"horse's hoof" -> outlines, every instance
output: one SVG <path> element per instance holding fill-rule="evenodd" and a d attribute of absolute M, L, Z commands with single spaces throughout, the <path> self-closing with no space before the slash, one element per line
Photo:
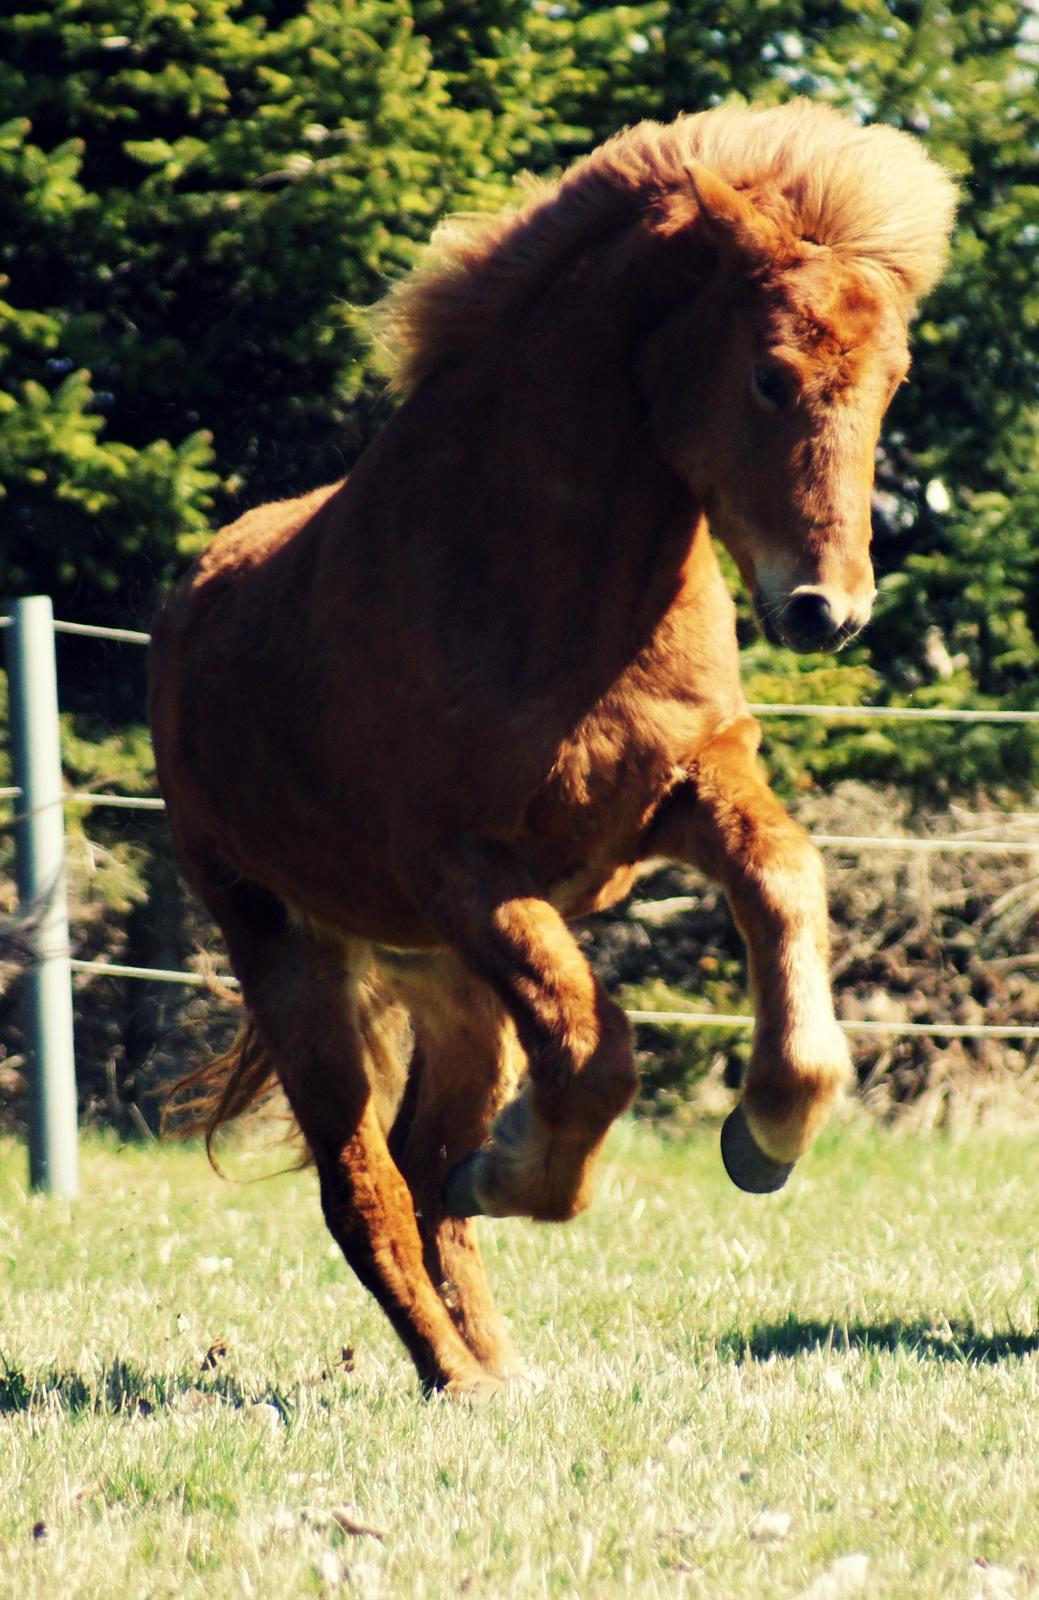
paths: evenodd
<path fill-rule="evenodd" d="M 795 1164 L 777 1162 L 760 1149 L 751 1133 L 742 1107 L 737 1106 L 726 1119 L 721 1132 L 721 1153 L 726 1172 L 735 1185 L 746 1192 L 759 1194 L 775 1192 L 784 1186 Z"/>
<path fill-rule="evenodd" d="M 458 1219 L 484 1214 L 484 1207 L 477 1193 L 476 1180 L 481 1161 L 480 1152 L 474 1151 L 453 1167 L 444 1180 L 443 1193 L 443 1208 L 446 1216 Z"/>
<path fill-rule="evenodd" d="M 437 1391 L 438 1398 L 455 1403 L 464 1403 L 477 1408 L 487 1405 L 506 1391 L 506 1381 L 488 1372 L 480 1372 L 451 1380 Z"/>

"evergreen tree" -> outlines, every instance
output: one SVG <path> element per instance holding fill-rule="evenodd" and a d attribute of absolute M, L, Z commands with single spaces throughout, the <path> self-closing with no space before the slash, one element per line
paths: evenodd
<path fill-rule="evenodd" d="M 882 604 L 852 669 L 864 692 L 939 701 L 1028 700 L 1039 660 L 1037 365 L 1039 195 L 1035 17 L 1018 0 L 737 0 L 605 5 L 558 0 L 52 0 L 0 17 L 0 436 L 3 590 L 48 590 L 67 613 L 138 621 L 216 522 L 265 497 L 290 494 L 345 471 L 385 412 L 358 315 L 409 263 L 445 211 L 502 204 L 520 169 L 551 172 L 628 121 L 704 108 L 732 94 L 775 100 L 802 92 L 915 131 L 962 179 L 963 203 L 950 272 L 918 322 L 914 379 L 893 408 L 880 459 L 877 534 Z M 1036 762 L 1031 742 L 981 728 L 945 744 L 932 728 L 924 745 L 874 729 L 820 745 L 812 759 L 819 773 L 886 771 L 1024 781 Z M 756 692 L 846 697 L 852 680 L 827 664 L 777 659 L 755 644 L 748 659 Z"/>

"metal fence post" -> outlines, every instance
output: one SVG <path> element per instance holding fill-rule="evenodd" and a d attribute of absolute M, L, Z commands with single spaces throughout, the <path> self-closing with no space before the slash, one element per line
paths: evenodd
<path fill-rule="evenodd" d="M 63 798 L 52 605 L 49 597 L 29 597 L 10 602 L 11 625 L 5 630 L 14 780 L 21 790 L 16 836 L 18 888 L 22 913 L 28 918 L 34 959 L 25 979 L 24 1013 L 30 1088 L 29 1164 L 31 1187 L 73 1198 L 78 1192 L 77 1115 L 69 932 L 67 912 Z"/>

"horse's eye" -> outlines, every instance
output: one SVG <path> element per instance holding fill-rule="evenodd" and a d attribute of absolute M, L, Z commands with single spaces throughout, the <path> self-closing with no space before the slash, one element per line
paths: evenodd
<path fill-rule="evenodd" d="M 784 368 L 772 362 L 759 362 L 754 364 L 752 380 L 752 389 L 757 399 L 772 410 L 782 411 L 787 409 L 793 404 L 795 397 L 795 383 L 790 373 Z"/>

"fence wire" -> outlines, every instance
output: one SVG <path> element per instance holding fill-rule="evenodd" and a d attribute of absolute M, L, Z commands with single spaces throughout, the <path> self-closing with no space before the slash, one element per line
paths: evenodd
<path fill-rule="evenodd" d="M 809 838 L 820 848 L 858 852 L 876 849 L 907 853 L 950 853 L 954 854 L 1039 855 L 1039 832 L 1035 840 L 1004 840 L 963 836 L 865 836 L 810 833 Z M 70 805 L 99 808 L 165 812 L 166 804 L 162 798 L 109 793 L 76 792 L 72 791 L 48 805 Z M 39 807 L 32 812 L 22 811 L 0 820 L 0 827 L 14 825 L 47 808 Z M 21 790 L 16 788 L 0 789 L 0 801 L 20 798 Z"/>
<path fill-rule="evenodd" d="M 1025 724 L 1039 722 L 1039 711 L 1019 710 L 827 705 L 773 702 L 748 704 L 752 715 L 853 720 L 923 721 L 956 723 Z M 1034 841 L 941 837 L 858 836 L 812 834 L 813 842 L 821 848 L 850 851 L 883 850 L 917 853 L 1039 855 L 1039 837 Z M 903 1037 L 1039 1039 L 1039 1026 L 1019 1025 L 920 1023 L 850 1019 L 838 1023 L 845 1032 Z M 72 971 L 84 975 L 217 989 L 238 989 L 235 977 L 72 959 Z M 708 1027 L 743 1031 L 754 1026 L 754 1017 L 741 1014 L 632 1010 L 625 1013 L 636 1024 L 670 1027 Z M 166 810 L 162 798 L 73 791 L 54 803 L 143 811 Z M 148 646 L 151 636 L 143 631 L 55 620 L 54 632 Z M 18 800 L 22 794 L 18 787 L 0 788 L 0 801 Z M 12 618 L 0 615 L 0 628 L 8 626 Z M 17 816 L 5 820 L 5 826 L 22 819 Z"/>
<path fill-rule="evenodd" d="M 1039 1025 L 1007 1025 L 920 1023 L 858 1019 L 839 1019 L 838 1025 L 846 1032 L 878 1035 L 953 1038 L 1006 1038 L 1039 1039 Z M 73 959 L 70 964 L 75 972 L 100 977 L 134 979 L 212 989 L 237 989 L 241 986 L 233 976 L 221 974 L 208 975 L 169 969 L 143 968 L 124 964 Z M 712 1027 L 730 1030 L 747 1030 L 754 1026 L 754 1016 L 743 1014 L 627 1009 L 626 1014 L 633 1023 L 666 1027 Z"/>

